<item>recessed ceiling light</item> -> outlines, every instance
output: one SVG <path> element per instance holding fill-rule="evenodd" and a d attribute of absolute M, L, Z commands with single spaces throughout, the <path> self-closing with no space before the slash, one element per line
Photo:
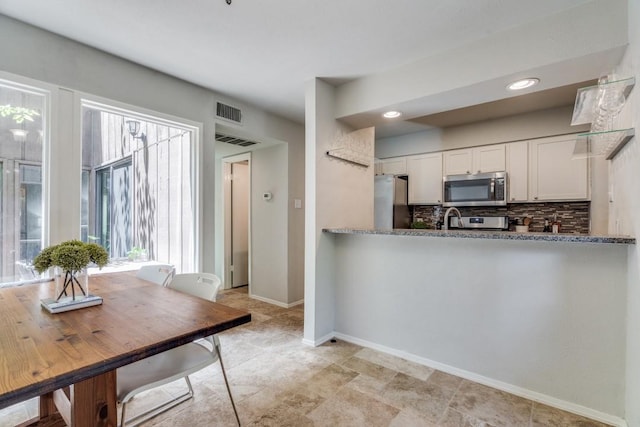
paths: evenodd
<path fill-rule="evenodd" d="M 383 114 L 383 117 L 388 118 L 396 118 L 400 116 L 401 114 L 400 112 L 396 111 L 388 111 Z"/>
<path fill-rule="evenodd" d="M 537 78 L 526 78 L 511 83 L 506 87 L 510 90 L 519 90 L 531 87 L 539 83 L 540 80 Z"/>

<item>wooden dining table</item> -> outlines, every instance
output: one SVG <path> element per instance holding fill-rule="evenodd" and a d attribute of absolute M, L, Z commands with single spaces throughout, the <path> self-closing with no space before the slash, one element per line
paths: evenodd
<path fill-rule="evenodd" d="M 40 306 L 40 300 L 51 296 L 54 283 L 48 282 L 0 289 L 0 409 L 40 395 L 40 425 L 56 425 L 52 420 L 60 419 L 70 427 L 117 426 L 116 369 L 120 367 L 200 338 L 214 334 L 251 321 L 251 315 L 247 312 L 195 297 L 136 278 L 135 271 L 92 275 L 89 280 L 90 292 L 103 298 L 104 304 L 56 314 L 51 314 Z"/>

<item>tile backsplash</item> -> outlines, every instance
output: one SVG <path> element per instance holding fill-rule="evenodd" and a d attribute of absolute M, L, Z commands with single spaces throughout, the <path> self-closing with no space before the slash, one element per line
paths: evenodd
<path fill-rule="evenodd" d="M 562 225 L 560 232 L 567 233 L 588 234 L 590 226 L 590 202 L 548 202 L 544 203 L 533 203 L 509 204 L 505 207 L 459 207 L 462 216 L 509 216 L 510 221 L 516 219 L 521 219 L 528 216 L 532 220 L 528 230 L 532 232 L 542 232 L 545 218 L 552 220 L 555 214 Z M 435 228 L 436 216 L 439 210 L 439 220 L 442 221 L 446 208 L 439 206 L 413 206 L 413 221 L 418 221 L 419 217 L 425 222 L 428 228 Z M 510 226 L 511 231 L 514 226 Z"/>

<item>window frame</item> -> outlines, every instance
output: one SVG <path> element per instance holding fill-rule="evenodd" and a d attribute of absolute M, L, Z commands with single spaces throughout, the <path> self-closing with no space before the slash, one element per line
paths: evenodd
<path fill-rule="evenodd" d="M 191 197 L 193 204 L 193 221 L 194 231 L 193 240 L 194 270 L 199 271 L 202 265 L 203 194 L 202 181 L 203 124 L 189 119 L 106 98 L 0 70 L 0 84 L 44 96 L 44 111 L 42 115 L 43 146 L 42 161 L 42 243 L 43 247 L 69 239 L 81 238 L 82 180 L 81 134 L 82 126 L 82 107 L 84 103 L 130 117 L 153 121 L 191 132 L 191 157 L 190 161 Z M 94 177 L 91 173 L 89 178 L 90 198 Z"/>
<path fill-rule="evenodd" d="M 191 132 L 191 139 L 190 178 L 192 183 L 190 196 L 193 203 L 193 215 L 192 220 L 194 225 L 193 246 L 194 261 L 193 265 L 194 271 L 200 271 L 202 267 L 202 241 L 201 237 L 203 216 L 202 207 L 202 161 L 201 156 L 203 127 L 202 123 L 160 112 L 82 92 L 78 91 L 74 93 L 78 119 L 76 135 L 81 139 L 82 122 L 83 118 L 82 111 L 84 106 L 123 116 L 136 120 L 153 122 L 163 125 Z M 91 180 L 89 188 L 95 187 L 95 181 Z M 80 140 L 78 143 L 81 151 L 82 144 Z M 95 173 L 90 177 L 95 180 Z M 109 163 L 100 166 L 108 167 Z M 81 174 L 77 174 L 79 178 L 81 181 Z M 77 170 L 82 169 L 81 164 Z M 96 193 L 93 198 L 98 198 Z M 78 225 L 78 233 L 81 226 Z M 94 204 L 98 201 L 94 199 Z M 82 160 L 80 155 L 80 164 Z"/>
<path fill-rule="evenodd" d="M 40 164 L 32 161 L 19 159 L 14 160 L 1 158 L 3 171 L 6 166 L 6 161 L 11 161 L 18 165 L 37 165 L 41 167 L 41 189 L 42 193 L 41 216 L 42 220 L 41 229 L 41 236 L 42 248 L 48 247 L 51 237 L 51 199 L 50 195 L 51 183 L 51 157 L 52 147 L 56 130 L 53 125 L 55 115 L 54 111 L 57 107 L 57 88 L 51 84 L 0 70 L 0 86 L 43 97 L 43 111 L 41 115 L 42 127 L 42 159 Z M 37 282 L 50 279 L 35 278 L 31 280 L 19 280 L 12 282 L 0 282 L 0 287 Z M 3 178 L 1 182 L 2 187 L 1 191 L 3 199 L 7 184 Z M 18 179 L 13 182 L 14 188 L 19 195 L 20 183 Z M 3 243 L 5 234 L 4 229 L 5 221 L 0 217 L 0 228 L 3 232 Z M 18 224 L 19 231 L 20 218 L 14 218 L 10 220 Z M 4 200 L 0 200 L 0 208 L 5 209 Z M 20 242 L 20 237 L 18 232 L 16 239 L 19 248 Z M 0 262 L 5 262 L 5 253 L 0 258 Z"/>

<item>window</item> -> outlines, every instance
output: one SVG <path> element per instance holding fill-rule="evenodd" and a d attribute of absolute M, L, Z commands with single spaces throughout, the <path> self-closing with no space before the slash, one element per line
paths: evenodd
<path fill-rule="evenodd" d="M 177 271 L 186 272 L 195 270 L 195 219 L 193 153 L 193 128 L 153 117 L 145 116 L 84 100 L 82 110 L 82 227 L 86 227 L 86 233 L 81 230 L 82 238 L 86 241 L 93 240 L 107 249 L 112 259 L 139 261 L 153 260 L 170 263 L 176 266 Z"/>
<path fill-rule="evenodd" d="M 0 80 L 0 244 L 3 248 L 0 252 L 0 284 L 14 283 L 37 278 L 31 265 L 33 259 L 41 250 L 45 233 L 45 225 L 43 221 L 43 156 L 45 128 L 44 121 L 46 115 L 47 95 L 44 91 L 5 80 Z"/>

